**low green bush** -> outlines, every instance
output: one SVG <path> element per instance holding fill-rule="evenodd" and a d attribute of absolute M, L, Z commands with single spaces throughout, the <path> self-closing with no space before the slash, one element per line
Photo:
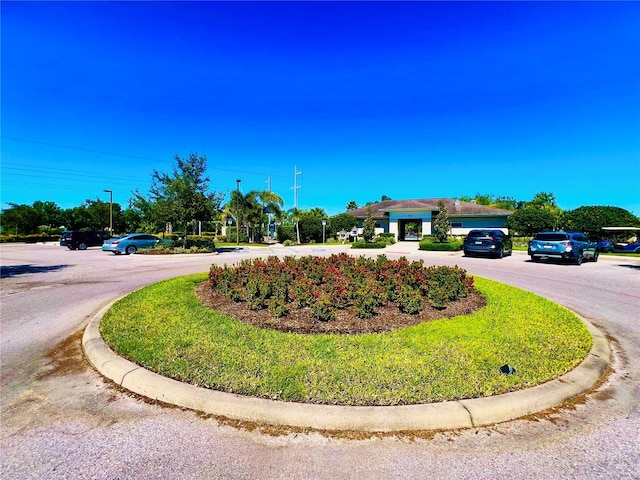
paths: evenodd
<path fill-rule="evenodd" d="M 428 241 L 421 241 L 419 244 L 419 249 L 427 251 L 457 251 L 462 250 L 463 245 L 463 241 L 456 241 L 445 243 L 440 243 Z"/>
<path fill-rule="evenodd" d="M 6 235 L 0 236 L 0 243 L 27 243 L 50 242 L 60 242 L 60 235 L 52 235 L 45 233 L 38 233 L 40 234 L 20 235 Z"/>
<path fill-rule="evenodd" d="M 231 242 L 236 242 L 237 239 L 241 243 L 248 243 L 249 240 L 245 229 L 241 227 L 238 233 L 236 233 L 236 226 L 229 226 L 226 231 L 227 237 Z"/>
<path fill-rule="evenodd" d="M 295 225 L 278 225 L 276 232 L 276 237 L 279 242 L 284 244 L 285 242 L 290 241 L 294 242 L 298 239 L 296 238 Z"/>
<path fill-rule="evenodd" d="M 528 244 L 532 237 L 512 237 L 512 243 L 513 247 L 527 248 Z"/>
<path fill-rule="evenodd" d="M 425 267 L 423 261 L 409 262 L 404 256 L 397 260 L 390 260 L 380 254 L 376 260 L 364 257 L 355 258 L 343 253 L 326 258 L 309 256 L 299 258 L 285 257 L 281 261 L 277 256 L 244 260 L 236 267 L 211 265 L 209 276 L 211 288 L 223 295 L 229 295 L 233 288 L 241 290 L 242 294 L 234 293 L 237 299 L 245 299 L 250 310 L 260 310 L 270 306 L 270 299 L 277 296 L 287 307 L 278 311 L 278 317 L 284 316 L 286 311 L 309 307 L 318 320 L 329 321 L 335 318 L 336 310 L 354 306 L 357 317 L 370 318 L 376 308 L 390 301 L 396 303 L 401 313 L 420 314 L 426 301 L 435 308 L 445 308 L 448 303 L 464 297 L 474 288 L 473 278 L 467 275 L 466 271 L 457 267 Z"/>
<path fill-rule="evenodd" d="M 352 248 L 359 249 L 379 249 L 387 247 L 387 243 L 383 241 L 381 242 L 369 242 L 360 241 L 352 243 Z"/>
<path fill-rule="evenodd" d="M 383 242 L 387 245 L 392 245 L 396 243 L 395 234 L 393 233 L 389 233 L 383 232 L 374 237 L 374 242 Z"/>

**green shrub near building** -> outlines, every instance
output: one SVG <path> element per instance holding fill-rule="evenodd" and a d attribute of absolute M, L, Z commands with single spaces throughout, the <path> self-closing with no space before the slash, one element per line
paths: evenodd
<path fill-rule="evenodd" d="M 463 245 L 463 241 L 451 241 L 447 243 L 443 243 L 433 242 L 429 240 L 424 240 L 419 243 L 419 249 L 427 251 L 458 251 L 462 250 Z"/>
<path fill-rule="evenodd" d="M 377 241 L 366 243 L 368 242 L 363 241 L 360 241 L 352 243 L 352 248 L 361 249 L 376 249 L 385 248 L 387 245 L 387 243 L 383 241 L 375 242 Z"/>

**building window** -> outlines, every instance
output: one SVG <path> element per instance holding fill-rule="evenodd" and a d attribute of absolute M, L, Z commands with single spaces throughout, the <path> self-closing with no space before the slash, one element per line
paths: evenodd
<path fill-rule="evenodd" d="M 462 222 L 451 222 L 451 227 L 454 228 L 462 228 L 463 226 Z"/>

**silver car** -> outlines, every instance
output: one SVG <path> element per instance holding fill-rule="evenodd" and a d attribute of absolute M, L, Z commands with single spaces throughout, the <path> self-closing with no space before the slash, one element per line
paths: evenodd
<path fill-rule="evenodd" d="M 124 253 L 128 255 L 136 253 L 140 249 L 148 249 L 153 248 L 160 243 L 172 243 L 171 240 L 162 239 L 155 235 L 140 233 L 134 233 L 107 240 L 102 244 L 102 250 L 118 254 Z"/>

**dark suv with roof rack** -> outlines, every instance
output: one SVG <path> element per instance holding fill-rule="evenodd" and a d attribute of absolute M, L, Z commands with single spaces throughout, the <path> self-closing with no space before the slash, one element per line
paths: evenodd
<path fill-rule="evenodd" d="M 585 260 L 597 261 L 599 253 L 597 243 L 590 241 L 585 233 L 570 231 L 558 231 L 556 232 L 539 232 L 533 239 L 529 241 L 528 248 L 528 252 L 532 261 L 537 262 L 543 259 L 555 259 L 569 261 L 579 266 Z"/>
<path fill-rule="evenodd" d="M 96 246 L 102 246 L 103 242 L 111 237 L 108 233 L 101 231 L 68 231 L 63 233 L 61 237 L 60 246 L 66 246 L 71 250 L 85 250 L 89 247 Z"/>
<path fill-rule="evenodd" d="M 510 236 L 497 229 L 476 229 L 469 232 L 463 243 L 463 251 L 465 256 L 473 256 L 477 254 L 485 254 L 499 258 L 512 254 L 512 242 Z"/>

